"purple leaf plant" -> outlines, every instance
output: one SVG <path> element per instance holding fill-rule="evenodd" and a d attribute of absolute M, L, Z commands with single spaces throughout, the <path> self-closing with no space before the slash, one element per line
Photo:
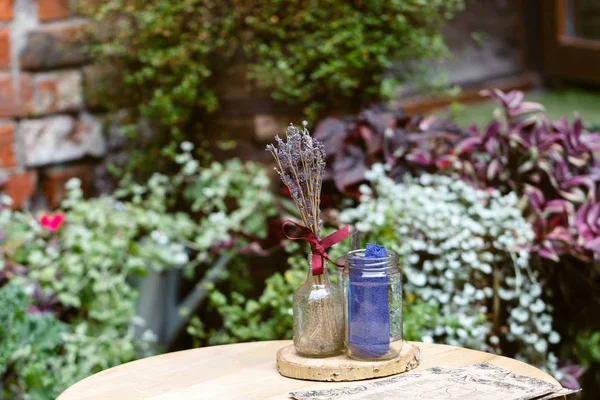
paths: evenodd
<path fill-rule="evenodd" d="M 315 128 L 314 137 L 324 143 L 329 167 L 325 171 L 323 182 L 346 196 L 358 197 L 358 186 L 365 182 L 364 175 L 373 163 L 387 163 L 390 167 L 390 175 L 399 181 L 405 173 L 416 175 L 422 172 L 455 174 L 481 188 L 515 192 L 526 199 L 529 206 L 525 211 L 536 232 L 536 242 L 533 250 L 546 259 L 558 261 L 561 255 L 571 255 L 582 261 L 600 264 L 600 226 L 598 222 L 600 207 L 597 197 L 600 178 L 600 162 L 595 152 L 600 150 L 600 134 L 587 132 L 578 115 L 571 124 L 565 117 L 551 122 L 544 114 L 542 105 L 526 101 L 523 92 L 515 91 L 486 90 L 481 93 L 495 100 L 500 106 L 494 113 L 495 118 L 482 128 L 471 126 L 464 132 L 451 121 L 432 117 L 407 117 L 400 110 L 393 111 L 377 108 L 368 109 L 355 116 L 325 119 Z"/>
<path fill-rule="evenodd" d="M 570 389 L 577 390 L 582 389 L 578 379 L 582 376 L 586 369 L 582 366 L 574 364 L 569 364 L 559 369 L 556 374 L 560 382 L 565 388 Z"/>
<path fill-rule="evenodd" d="M 550 122 L 542 112 L 543 108 L 540 104 L 525 102 L 523 93 L 519 91 L 504 93 L 498 90 L 482 92 L 499 103 L 500 107 L 495 113 L 496 119 L 480 129 L 472 125 L 467 131 L 469 136 L 458 144 L 454 152 L 443 156 L 462 177 L 483 188 L 496 188 L 502 191 L 514 191 L 528 200 L 529 208 L 526 212 L 536 231 L 536 242 L 534 250 L 542 257 L 557 261 L 561 255 L 569 254 L 585 262 L 600 261 L 600 227 L 598 223 L 600 204 L 597 199 L 600 164 L 595 152 L 600 150 L 600 134 L 586 132 L 580 118 L 576 116 L 572 124 L 565 118 Z"/>
<path fill-rule="evenodd" d="M 324 144 L 327 155 L 327 168 L 324 175 L 324 184 L 333 183 L 331 187 L 348 197 L 358 197 L 358 186 L 365 181 L 365 172 L 375 163 L 386 163 L 391 166 L 391 175 L 399 178 L 407 172 L 415 174 L 419 170 L 432 171 L 449 166 L 446 155 L 465 134 L 451 121 L 432 118 L 424 118 L 420 116 L 406 117 L 400 109 L 392 111 L 375 107 L 363 111 L 358 115 L 339 118 L 327 118 L 316 127 L 313 136 Z M 335 195 L 324 191 L 324 197 Z"/>

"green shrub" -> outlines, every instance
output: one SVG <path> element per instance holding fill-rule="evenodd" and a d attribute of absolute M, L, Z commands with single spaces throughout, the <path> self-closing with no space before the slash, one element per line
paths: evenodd
<path fill-rule="evenodd" d="M 306 111 L 311 112 L 358 100 L 385 98 L 385 89 L 395 77 L 388 73 L 396 62 L 412 62 L 439 57 L 447 54 L 441 30 L 444 20 L 452 17 L 462 6 L 462 0 L 443 1 L 439 0 L 425 2 L 416 0 L 402 1 L 341 1 L 337 0 L 317 1 L 256 0 L 247 2 L 240 11 L 244 19 L 241 28 L 243 32 L 248 32 L 251 39 L 244 42 L 243 48 L 252 61 L 250 77 L 263 86 L 270 89 L 274 98 L 289 103 L 307 105 Z"/>
<path fill-rule="evenodd" d="M 201 0 L 110 0 L 94 6 L 82 1 L 81 11 L 97 23 L 89 50 L 95 61 L 110 67 L 109 79 L 95 88 L 108 106 L 114 108 L 128 106 L 135 111 L 125 130 L 133 137 L 140 138 L 139 115 L 152 124 L 140 124 L 167 135 L 157 134 L 154 150 L 146 149 L 154 157 L 163 145 L 170 155 L 175 148 L 166 143 L 196 136 L 207 116 L 218 108 L 224 71 L 231 65 L 247 63 L 249 71 L 248 78 L 269 91 L 274 99 L 288 103 L 304 106 L 307 113 L 312 114 L 346 104 L 355 104 L 367 99 L 379 99 L 389 94 L 390 81 L 401 81 L 407 77 L 388 73 L 397 61 L 407 66 L 416 64 L 419 60 L 437 58 L 447 54 L 440 28 L 444 22 L 463 6 L 463 0 L 346 1 L 342 0 L 312 1 L 266 1 L 260 0 L 224 2 Z"/>
<path fill-rule="evenodd" d="M 27 356 L 27 361 L 12 364 L 10 373 L 0 374 L 0 382 L 11 384 L 14 376 L 24 378 L 10 387 L 16 398 L 53 399 L 68 386 L 94 373 L 150 353 L 154 339 L 150 331 L 136 338 L 135 326 L 143 327 L 143 322 L 135 318 L 139 291 L 133 284 L 132 278 L 142 276 L 153 270 L 183 267 L 189 262 L 186 246 L 180 244 L 193 238 L 195 226 L 192 220 L 184 214 L 169 214 L 151 207 L 147 200 L 141 205 L 111 197 L 83 200 L 77 181 L 71 181 L 62 211 L 66 221 L 54 232 L 43 226 L 28 212 L 15 212 L 5 209 L 0 212 L 0 229 L 6 234 L 2 241 L 2 256 L 6 263 L 4 269 L 9 271 L 0 279 L 2 290 L 15 285 L 35 295 L 30 306 L 37 308 L 46 308 L 47 321 L 55 321 L 53 327 L 57 334 L 46 358 L 43 352 L 36 352 L 35 356 Z M 45 337 L 35 337 L 35 332 L 16 332 L 15 341 L 31 340 L 32 345 L 38 346 Z M 18 304 L 8 302 L 8 312 L 20 313 Z M 17 298 L 21 299 L 22 295 L 8 292 Z M 63 321 L 59 323 L 51 315 Z M 150 187 L 157 183 L 153 179 Z"/>
<path fill-rule="evenodd" d="M 65 222 L 54 226 L 26 211 L 11 211 L 8 207 L 0 208 L 0 318 L 0 386 L 14 398 L 53 399 L 68 386 L 96 372 L 156 352 L 155 335 L 144 327 L 144 322 L 136 314 L 139 289 L 135 282 L 152 271 L 183 269 L 187 276 L 202 279 L 217 253 L 234 253 L 242 248 L 254 248 L 266 235 L 265 218 L 274 214 L 273 203 L 268 187 L 269 182 L 262 167 L 233 160 L 223 164 L 213 163 L 207 168 L 201 168 L 191 155 L 191 145 L 185 142 L 176 158 L 182 169 L 171 178 L 156 173 L 143 185 L 125 181 L 113 195 L 84 200 L 78 180 L 68 181 L 67 196 L 58 214 Z M 235 282 L 248 266 L 240 258 L 229 276 Z M 189 209 L 189 212 L 174 211 L 175 206 Z M 25 312 L 28 308 L 41 316 Z"/>
<path fill-rule="evenodd" d="M 282 274 L 276 273 L 265 281 L 265 288 L 258 299 L 247 298 L 244 294 L 237 292 L 225 294 L 221 291 L 213 291 L 210 296 L 210 307 L 220 315 L 223 321 L 221 327 L 207 332 L 203 327 L 199 327 L 197 321 L 188 329 L 188 333 L 197 338 L 199 344 L 224 344 L 263 340 L 291 339 L 293 330 L 292 307 L 292 299 L 294 291 L 303 283 L 306 278 L 307 260 L 302 256 L 291 256 L 288 261 L 290 268 Z"/>
<path fill-rule="evenodd" d="M 3 398 L 41 400 L 54 399 L 70 385 L 96 372 L 134 359 L 139 356 L 149 354 L 141 343 L 135 341 L 132 328 L 124 333 L 111 326 L 92 334 L 87 323 L 73 323 L 69 324 L 59 321 L 56 316 L 47 310 L 42 312 L 36 308 L 40 305 L 30 296 L 26 296 L 24 288 L 16 283 L 11 283 L 0 288 L 0 301 L 2 305 L 0 316 L 2 323 L 0 330 L 0 394 Z"/>
<path fill-rule="evenodd" d="M 14 398 L 22 394 L 23 388 L 27 388 L 28 395 L 33 399 L 53 398 L 60 393 L 45 368 L 51 364 L 53 358 L 58 356 L 57 347 L 63 343 L 62 336 L 65 332 L 65 325 L 49 314 L 36 314 L 28 313 L 27 309 L 30 303 L 22 288 L 13 284 L 0 287 L 0 322 L 0 376 L 7 376 L 8 380 L 3 380 L 0 386 L 0 397 L 5 398 Z"/>
<path fill-rule="evenodd" d="M 50 232 L 27 213 L 14 213 L 4 210 L 6 217 L 1 225 L 6 234 L 5 243 L 5 256 L 13 262 L 28 267 L 28 273 L 23 284 L 30 282 L 39 283 L 43 291 L 57 298 L 62 305 L 73 309 L 77 313 L 70 318 L 87 322 L 91 331 L 127 326 L 133 318 L 138 294 L 131 286 L 130 277 L 145 274 L 150 271 L 173 267 L 182 267 L 190 261 L 185 246 L 181 244 L 193 238 L 196 227 L 193 221 L 184 213 L 167 214 L 163 208 L 164 197 L 155 192 L 147 199 L 138 204 L 109 196 L 84 200 L 77 181 L 71 181 L 62 208 L 66 222 L 57 232 Z M 150 179 L 148 187 L 160 190 L 159 175 Z"/>

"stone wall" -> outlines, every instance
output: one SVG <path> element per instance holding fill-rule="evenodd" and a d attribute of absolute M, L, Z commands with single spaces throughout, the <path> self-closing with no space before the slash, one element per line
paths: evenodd
<path fill-rule="evenodd" d="M 70 11 L 69 0 L 0 0 L 0 173 L 4 182 L 4 191 L 14 199 L 14 206 L 56 207 L 62 198 L 64 184 L 70 177 L 79 177 L 88 192 L 94 179 L 94 168 L 107 149 L 99 118 L 87 109 L 83 90 L 87 59 L 81 47 L 76 44 L 77 35 L 82 31 L 85 21 Z"/>

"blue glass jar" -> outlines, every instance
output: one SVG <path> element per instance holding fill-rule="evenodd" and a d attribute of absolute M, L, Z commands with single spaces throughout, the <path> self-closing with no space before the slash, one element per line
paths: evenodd
<path fill-rule="evenodd" d="M 343 279 L 343 291 L 345 298 L 345 343 L 348 356 L 354 359 L 368 361 L 385 360 L 397 357 L 401 351 L 403 343 L 402 314 L 402 276 L 398 263 L 398 257 L 395 252 L 387 250 L 385 257 L 379 258 L 365 257 L 365 249 L 350 252 L 346 255 Z"/>

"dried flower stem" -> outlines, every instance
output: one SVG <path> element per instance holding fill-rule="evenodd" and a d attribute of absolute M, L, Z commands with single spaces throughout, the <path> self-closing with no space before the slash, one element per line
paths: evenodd
<path fill-rule="evenodd" d="M 325 166 L 325 153 L 323 144 L 311 137 L 305 123 L 301 132 L 291 124 L 287 129 L 285 142 L 276 136 L 277 146 L 268 145 L 266 150 L 271 152 L 277 164 L 276 170 L 283 182 L 289 189 L 291 197 L 298 209 L 303 222 L 318 238 L 321 224 L 320 213 L 320 199 L 322 183 L 322 178 Z"/>

